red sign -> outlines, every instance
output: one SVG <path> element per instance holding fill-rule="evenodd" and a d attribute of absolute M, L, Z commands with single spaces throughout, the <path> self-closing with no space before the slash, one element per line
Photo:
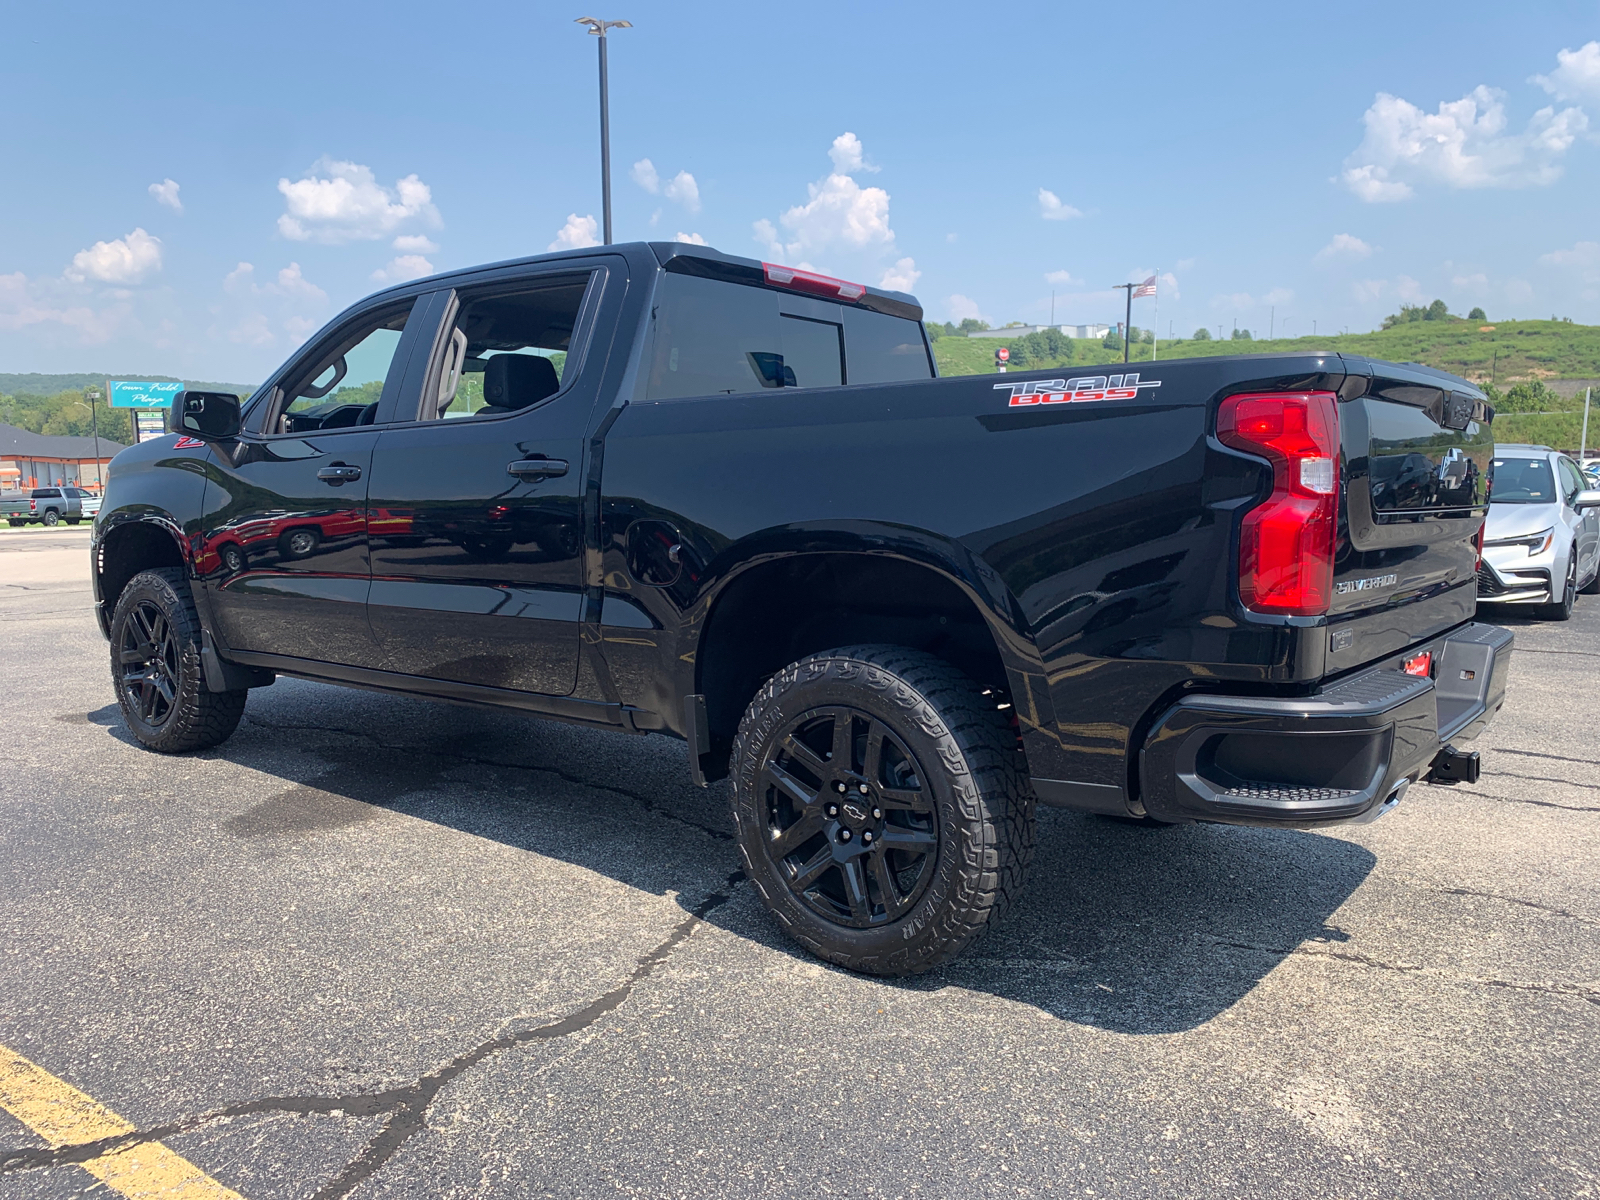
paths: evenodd
<path fill-rule="evenodd" d="M 1009 348 L 1001 347 L 996 350 L 995 355 L 997 360 L 1001 362 L 1009 361 Z"/>

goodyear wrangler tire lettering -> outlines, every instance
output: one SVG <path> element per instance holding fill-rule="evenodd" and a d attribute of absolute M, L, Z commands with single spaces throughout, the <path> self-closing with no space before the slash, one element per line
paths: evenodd
<path fill-rule="evenodd" d="M 1034 847 L 1034 802 L 1014 730 L 976 684 L 947 663 L 922 652 L 891 646 L 852 646 L 814 655 L 778 672 L 750 703 L 735 739 L 732 810 L 742 859 L 764 902 L 787 933 L 818 956 L 866 974 L 918 974 L 948 962 L 995 924 L 1019 893 Z"/>

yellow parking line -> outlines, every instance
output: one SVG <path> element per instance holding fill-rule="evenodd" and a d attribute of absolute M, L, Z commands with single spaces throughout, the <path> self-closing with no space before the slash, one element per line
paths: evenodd
<path fill-rule="evenodd" d="M 10 1049 L 0 1045 L 0 1106 L 56 1148 L 135 1133 L 137 1128 L 122 1117 Z M 243 1200 L 235 1193 L 159 1142 L 144 1142 L 114 1150 L 78 1165 L 114 1190 L 134 1200 Z"/>

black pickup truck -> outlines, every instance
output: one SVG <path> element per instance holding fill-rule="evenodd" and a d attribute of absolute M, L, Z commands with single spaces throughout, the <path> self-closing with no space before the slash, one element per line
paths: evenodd
<path fill-rule="evenodd" d="M 1503 701 L 1512 636 L 1473 620 L 1494 415 L 1475 387 L 1441 372 L 1329 352 L 1208 358 L 939 379 L 914 298 L 688 245 L 651 242 L 547 255 L 436 276 L 378 293 L 341 315 L 248 399 L 189 391 L 177 402 L 181 433 L 126 449 L 115 458 L 93 542 L 93 586 L 127 725 L 151 749 L 175 753 L 217 744 L 235 729 L 250 690 L 284 675 L 686 738 L 696 782 L 729 777 L 743 866 L 786 931 L 820 956 L 871 973 L 921 972 L 955 957 L 1016 897 L 1032 853 L 1036 802 L 1153 824 L 1201 821 L 1305 827 L 1377 817 L 1418 778 L 1472 782 L 1479 760 L 1447 744 L 1476 736 Z"/>

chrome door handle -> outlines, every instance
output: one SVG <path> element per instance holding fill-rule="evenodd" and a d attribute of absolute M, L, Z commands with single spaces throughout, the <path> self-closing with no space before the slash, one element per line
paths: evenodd
<path fill-rule="evenodd" d="M 568 473 L 569 465 L 566 460 L 539 458 L 512 461 L 507 468 L 508 473 L 525 480 L 561 477 Z"/>
<path fill-rule="evenodd" d="M 338 463 L 318 469 L 317 478 L 326 482 L 333 486 L 340 486 L 344 483 L 359 480 L 362 473 L 359 467 Z"/>

